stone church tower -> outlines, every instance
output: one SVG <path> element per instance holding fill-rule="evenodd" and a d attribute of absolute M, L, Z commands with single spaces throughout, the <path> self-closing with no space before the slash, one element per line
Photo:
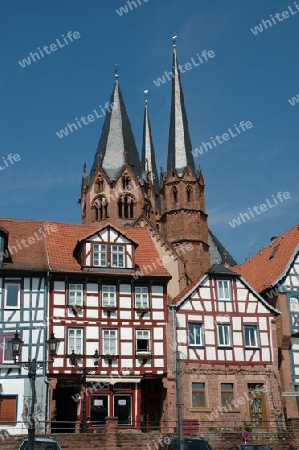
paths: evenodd
<path fill-rule="evenodd" d="M 119 85 L 118 77 L 116 73 L 114 87 L 92 168 L 88 175 L 84 164 L 80 201 L 82 223 L 109 222 L 118 226 L 138 226 L 138 219 L 145 217 L 152 225 L 185 259 L 185 276 L 190 281 L 201 275 L 210 268 L 209 243 L 213 242 L 208 230 L 204 196 L 204 181 L 200 169 L 195 169 L 182 88 L 181 84 L 175 43 L 173 49 L 172 90 L 167 171 L 161 173 L 160 183 L 158 179 L 147 101 L 145 100 L 142 153 L 141 162 Z"/>

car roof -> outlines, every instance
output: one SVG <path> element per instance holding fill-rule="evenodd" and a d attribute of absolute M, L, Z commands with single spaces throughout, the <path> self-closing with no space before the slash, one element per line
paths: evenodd
<path fill-rule="evenodd" d="M 40 437 L 34 438 L 34 441 L 37 442 L 45 442 L 54 443 L 52 442 L 56 443 L 58 441 L 56 441 L 52 438 L 44 437 L 46 438 Z M 28 439 L 26 439 L 22 442 L 28 442 Z"/>

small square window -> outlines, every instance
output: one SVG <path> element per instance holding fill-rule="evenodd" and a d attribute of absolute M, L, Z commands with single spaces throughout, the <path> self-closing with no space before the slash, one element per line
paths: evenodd
<path fill-rule="evenodd" d="M 69 283 L 68 300 L 68 305 L 72 305 L 83 306 L 83 284 L 75 284 L 71 283 L 70 285 Z"/>
<path fill-rule="evenodd" d="M 198 407 L 204 408 L 205 406 L 205 383 L 192 383 L 192 407 L 195 408 L 200 408 Z"/>
<path fill-rule="evenodd" d="M 146 309 L 149 308 L 149 296 L 148 287 L 135 286 L 135 308 L 142 308 Z"/>
<path fill-rule="evenodd" d="M 203 338 L 203 324 L 199 323 L 188 323 L 188 340 L 189 346 L 202 346 L 204 345 Z"/>
<path fill-rule="evenodd" d="M 217 280 L 217 287 L 218 301 L 231 301 L 231 294 L 230 285 L 230 281 L 226 280 Z"/>
<path fill-rule="evenodd" d="M 218 342 L 218 346 L 221 347 L 230 347 L 231 345 L 231 329 L 230 325 L 224 324 L 217 324 Z"/>
<path fill-rule="evenodd" d="M 245 347 L 250 348 L 258 348 L 259 346 L 258 331 L 258 327 L 253 325 L 245 325 L 243 329 L 244 331 L 244 337 Z"/>
<path fill-rule="evenodd" d="M 8 309 L 20 309 L 20 294 L 21 288 L 20 283 L 14 282 L 6 282 L 4 287 L 4 291 L 5 297 L 4 307 Z"/>
<path fill-rule="evenodd" d="M 94 244 L 93 247 L 93 265 L 99 267 L 106 267 L 107 265 L 107 246 L 104 244 Z"/>
<path fill-rule="evenodd" d="M 103 308 L 108 307 L 115 307 L 117 306 L 116 295 L 116 286 L 112 285 L 102 285 L 102 306 Z"/>

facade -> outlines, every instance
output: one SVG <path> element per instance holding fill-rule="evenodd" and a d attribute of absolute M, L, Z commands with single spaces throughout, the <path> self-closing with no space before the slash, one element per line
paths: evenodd
<path fill-rule="evenodd" d="M 49 336 L 47 326 L 47 264 L 45 246 L 45 239 L 52 231 L 43 221 L 21 221 L 10 219 L 0 219 L 0 243 L 1 250 L 10 249 L 5 251 L 6 256 L 1 260 L 0 273 L 0 296 L 1 300 L 0 317 L 0 338 L 1 342 L 0 363 L 0 420 L 9 434 L 20 434 L 27 431 L 31 396 L 31 389 L 28 377 L 28 371 L 19 365 L 15 365 L 13 360 L 10 341 L 17 331 L 24 342 L 23 346 L 21 362 L 36 358 L 40 361 L 46 360 L 45 343 Z M 46 378 L 46 368 L 42 367 L 37 373 L 36 384 L 37 395 L 36 412 L 36 429 L 41 432 L 45 431 L 47 416 L 47 396 L 48 386 Z"/>
<path fill-rule="evenodd" d="M 279 365 L 281 384 L 283 395 L 285 416 L 288 418 L 298 417 L 299 413 L 299 303 L 299 226 L 297 225 L 280 236 L 272 238 L 270 244 L 258 253 L 242 264 L 234 269 L 240 272 L 260 294 L 265 300 L 282 311 L 282 315 L 278 321 L 277 332 L 277 337 L 279 353 Z"/>
<path fill-rule="evenodd" d="M 203 277 L 189 286 L 174 301 L 170 306 L 174 333 L 180 357 L 182 418 L 187 422 L 200 424 L 200 431 L 211 428 L 227 428 L 233 430 L 248 424 L 256 428 L 267 430 L 277 426 L 282 417 L 282 399 L 279 391 L 278 356 L 276 340 L 276 318 L 280 315 L 279 311 L 269 304 L 250 287 L 242 277 L 223 266 L 215 264 Z M 173 368 L 169 367 L 169 378 L 174 379 Z"/>

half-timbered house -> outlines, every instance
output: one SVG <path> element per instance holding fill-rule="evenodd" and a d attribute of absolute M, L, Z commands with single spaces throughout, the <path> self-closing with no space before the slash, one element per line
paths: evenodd
<path fill-rule="evenodd" d="M 47 271 L 48 267 L 45 243 L 47 236 L 55 231 L 55 226 L 49 228 L 44 221 L 32 221 L 8 219 L 0 219 L 0 298 L 1 302 L 0 315 L 0 390 L 0 428 L 5 429 L 11 434 L 19 434 L 27 431 L 29 412 L 31 401 L 31 388 L 27 370 L 22 367 L 21 363 L 34 358 L 43 362 L 47 356 L 45 352 L 45 342 L 48 338 L 47 321 Z M 36 384 L 37 396 L 35 422 L 37 431 L 44 431 L 47 418 L 47 394 L 48 386 L 46 378 L 46 366 L 37 371 Z M 10 341 L 14 336 L 17 331 L 24 342 L 19 364 L 14 364 Z"/>
<path fill-rule="evenodd" d="M 269 304 L 252 289 L 242 277 L 221 265 L 215 264 L 204 276 L 186 288 L 174 301 L 170 306 L 174 333 L 173 341 L 177 342 L 180 364 L 182 392 L 182 418 L 188 422 L 200 421 L 201 429 L 213 427 L 238 428 L 248 421 L 253 426 L 269 428 L 282 413 L 282 405 L 279 390 L 275 321 L 280 312 Z M 169 366 L 169 380 L 174 377 L 174 366 Z"/>
<path fill-rule="evenodd" d="M 49 378 L 51 389 L 50 403 L 52 424 L 52 430 L 63 428 L 74 429 L 75 423 L 87 419 L 88 431 L 96 430 L 104 426 L 106 416 L 116 416 L 120 426 L 140 429 L 159 428 L 166 393 L 164 386 L 167 372 L 166 349 L 167 302 L 167 286 L 170 276 L 164 267 L 146 228 L 119 228 L 109 225 L 83 225 L 57 224 L 58 231 L 47 240 L 49 261 L 51 269 L 49 321 L 50 329 L 61 342 L 58 356 L 49 371 Z M 82 384 L 82 372 L 86 375 Z"/>
<path fill-rule="evenodd" d="M 263 298 L 272 305 L 280 309 L 282 314 L 278 322 L 278 330 L 277 334 L 279 353 L 279 368 L 281 376 L 281 387 L 283 394 L 285 412 L 287 417 L 298 417 L 299 413 L 299 225 L 296 226 L 287 231 L 280 236 L 271 238 L 271 243 L 266 247 L 239 266 L 233 269 L 240 272 Z"/>

